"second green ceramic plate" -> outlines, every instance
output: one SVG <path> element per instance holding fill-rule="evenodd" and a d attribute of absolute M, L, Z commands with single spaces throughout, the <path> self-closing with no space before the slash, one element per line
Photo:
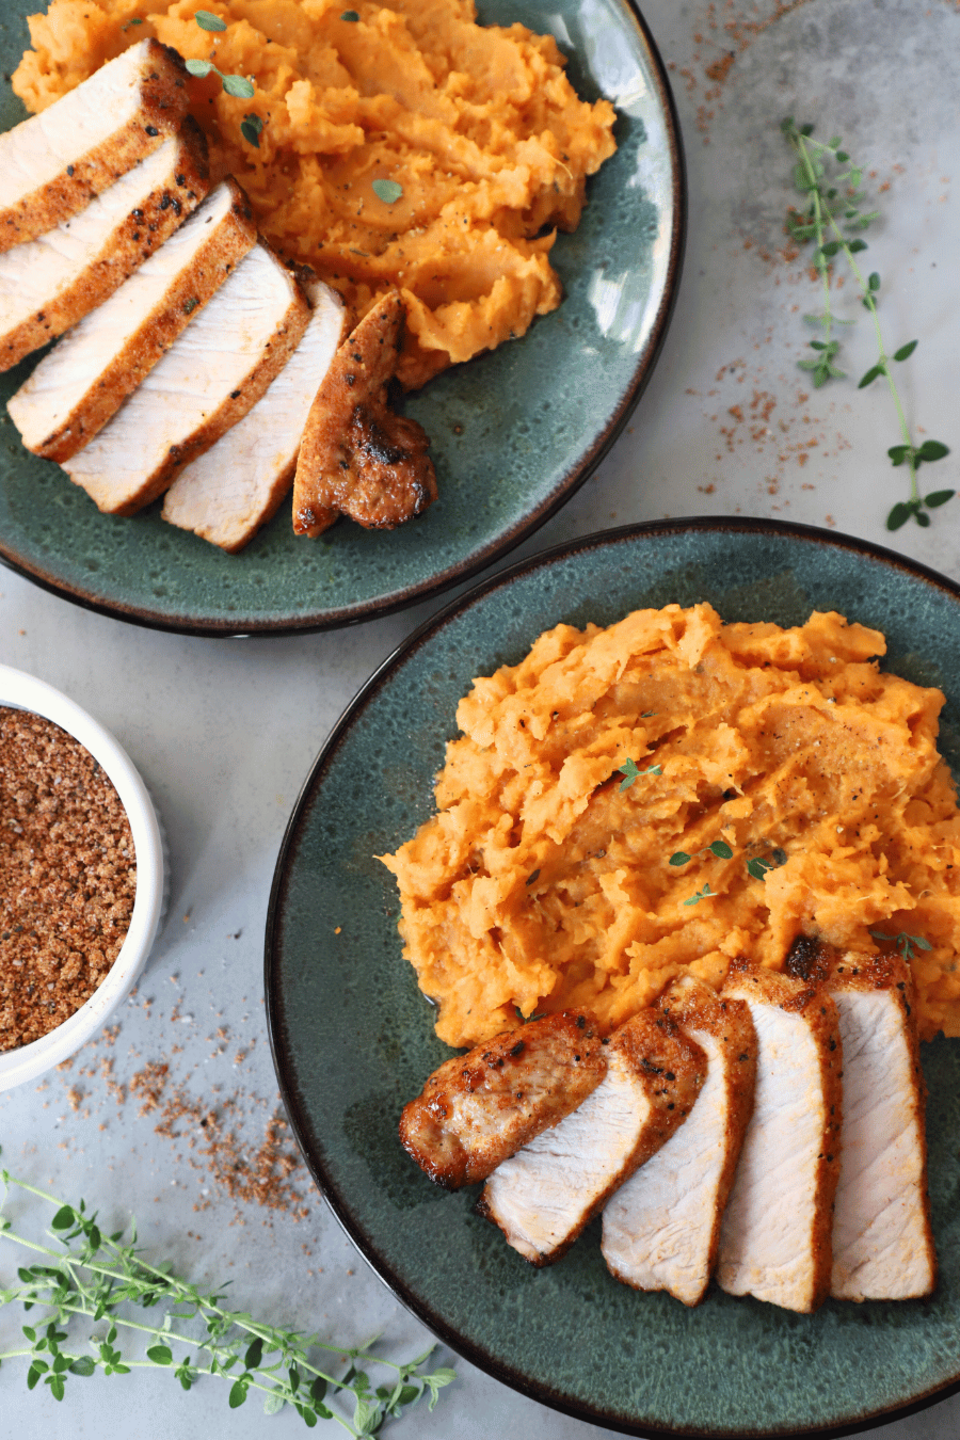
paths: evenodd
<path fill-rule="evenodd" d="M 559 622 L 608 624 L 637 607 L 710 601 L 726 620 L 802 623 L 813 609 L 835 609 L 888 635 L 887 668 L 946 693 L 940 748 L 960 775 L 960 588 L 882 550 L 824 532 L 758 521 L 712 520 L 645 526 L 598 536 L 544 555 L 488 582 L 429 622 L 365 686 L 325 744 L 292 816 L 276 871 L 266 937 L 266 991 L 272 1043 L 281 1086 L 304 1156 L 342 1224 L 387 1284 L 446 1342 L 499 1379 L 579 1418 L 636 1435 L 734 1437 L 845 1434 L 922 1406 L 960 1386 L 960 1041 L 940 1040 L 922 1048 L 930 1101 L 928 1125 L 933 1222 L 941 1268 L 937 1292 L 928 1302 L 854 1304 L 829 1301 L 812 1317 L 715 1292 L 695 1311 L 662 1294 L 641 1295 L 613 1281 L 604 1267 L 594 1226 L 555 1267 L 537 1271 L 507 1247 L 497 1229 L 474 1214 L 476 1190 L 447 1194 L 430 1183 L 401 1149 L 396 1130 L 399 1112 L 449 1052 L 433 1035 L 431 1011 L 400 952 L 394 880 L 375 857 L 398 847 L 433 810 L 432 782 L 455 730 L 455 707 L 474 677 L 521 659 L 539 633 Z"/>
<path fill-rule="evenodd" d="M 161 520 L 158 503 L 130 521 L 104 516 L 58 467 L 28 455 L 5 412 L 5 402 L 30 371 L 29 359 L 0 379 L 0 560 L 63 597 L 122 619 L 163 629 L 209 635 L 285 633 L 341 626 L 398 609 L 480 571 L 543 523 L 591 473 L 620 432 L 647 381 L 664 337 L 679 277 L 685 202 L 680 141 L 665 73 L 652 42 L 630 0 L 480 0 L 480 20 L 493 24 L 524 23 L 537 32 L 552 33 L 569 59 L 569 77 L 583 98 L 608 97 L 617 108 L 617 152 L 588 183 L 588 205 L 576 233 L 559 237 L 552 254 L 567 296 L 558 310 L 536 321 L 524 339 L 447 372 L 407 402 L 406 409 L 429 433 L 442 497 L 425 516 L 391 533 L 370 532 L 343 521 L 317 542 L 294 539 L 288 506 L 235 558 Z M 38 8 L 37 0 L 5 0 L 0 9 L 0 70 L 12 72 L 29 40 L 25 16 Z M 0 84 L 0 130 L 18 122 L 25 113 L 6 82 Z"/>

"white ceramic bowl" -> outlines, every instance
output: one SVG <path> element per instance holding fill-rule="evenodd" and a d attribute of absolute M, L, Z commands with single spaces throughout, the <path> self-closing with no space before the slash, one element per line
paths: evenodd
<path fill-rule="evenodd" d="M 127 815 L 134 840 L 137 874 L 134 906 L 130 925 L 119 955 L 98 989 L 75 1013 L 46 1036 L 13 1050 L 0 1052 L 0 1091 L 35 1079 L 70 1056 L 101 1029 L 117 1006 L 127 997 L 143 968 L 162 921 L 166 898 L 166 861 L 163 835 L 150 794 L 132 762 L 113 736 L 72 700 L 49 685 L 25 673 L 0 664 L 0 705 L 34 712 L 56 723 L 84 746 L 101 765 L 115 787 Z"/>

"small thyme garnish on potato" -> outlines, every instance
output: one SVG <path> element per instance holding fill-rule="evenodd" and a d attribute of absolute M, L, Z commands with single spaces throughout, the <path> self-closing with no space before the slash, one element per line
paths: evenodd
<path fill-rule="evenodd" d="M 787 853 L 782 849 L 778 847 L 773 849 L 768 857 L 754 857 L 747 862 L 747 871 L 752 877 L 761 881 L 765 879 L 766 873 L 770 870 L 778 868 L 785 864 L 788 858 Z"/>
<path fill-rule="evenodd" d="M 900 932 L 894 936 L 878 930 L 870 929 L 869 934 L 877 940 L 893 943 L 903 958 L 909 963 L 913 958 L 914 950 L 929 951 L 933 948 L 931 942 L 922 936 L 912 935 L 906 932 Z"/>
<path fill-rule="evenodd" d="M 252 98 L 257 90 L 252 81 L 246 77 L 234 74 L 225 74 L 210 60 L 190 58 L 184 62 L 188 73 L 197 78 L 204 78 L 213 73 L 219 77 L 225 93 L 235 98 Z M 244 139 L 255 148 L 259 148 L 259 137 L 264 127 L 263 119 L 254 114 L 247 114 L 239 127 Z M 221 33 L 228 29 L 227 23 L 214 13 L 204 10 L 194 12 L 195 22 L 203 31 Z"/>
<path fill-rule="evenodd" d="M 242 136 L 255 148 L 260 148 L 260 135 L 264 127 L 263 119 L 254 113 L 246 114 L 240 126 Z"/>
<path fill-rule="evenodd" d="M 682 902 L 684 906 L 691 906 L 697 904 L 701 899 L 713 897 L 715 893 L 707 882 L 702 889 Z"/>
<path fill-rule="evenodd" d="M 617 789 L 622 792 L 629 788 L 639 777 L 649 775 L 662 775 L 662 767 L 658 765 L 652 765 L 643 770 L 639 769 L 635 761 L 629 758 L 620 765 L 615 773 L 621 773 L 624 777 Z"/>
<path fill-rule="evenodd" d="M 372 183 L 372 189 L 379 199 L 385 204 L 392 205 L 403 196 L 403 186 L 396 181 L 387 179 L 375 179 Z"/>
<path fill-rule="evenodd" d="M 726 860 L 733 858 L 733 850 L 725 841 L 714 841 L 708 846 L 694 853 L 701 854 L 712 853 L 715 857 Z M 675 867 L 685 865 L 694 857 L 683 851 L 678 851 L 671 856 L 668 863 Z"/>
<path fill-rule="evenodd" d="M 204 10 L 198 10 L 194 15 L 195 21 L 201 29 L 210 32 L 224 32 L 227 28 L 227 24 L 222 18 L 211 12 Z"/>

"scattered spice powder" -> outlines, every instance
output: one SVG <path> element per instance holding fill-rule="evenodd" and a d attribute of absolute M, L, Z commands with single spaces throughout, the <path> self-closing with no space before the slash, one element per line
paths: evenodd
<path fill-rule="evenodd" d="M 135 851 L 129 823 L 117 792 L 93 756 L 75 739 L 49 720 L 27 711 L 0 706 L 0 1052 L 40 1039 L 67 1019 L 96 991 L 120 952 L 132 915 L 136 884 Z"/>
<path fill-rule="evenodd" d="M 142 1102 L 138 1111 L 141 1116 L 158 1108 L 167 1080 L 169 1068 L 167 1064 L 158 1062 L 149 1062 L 132 1076 L 129 1087 L 131 1093 L 139 1096 Z"/>
<path fill-rule="evenodd" d="M 233 1200 L 256 1204 L 269 1210 L 284 1211 L 297 1221 L 310 1213 L 296 1184 L 304 1175 L 302 1161 L 291 1141 L 287 1119 L 275 1112 L 267 1118 L 262 1141 L 255 1147 L 241 1138 L 232 1126 L 241 1120 L 239 1097 L 231 1097 L 214 1106 L 190 1096 L 181 1088 L 161 1105 L 162 1120 L 155 1128 L 156 1132 L 171 1139 L 186 1139 L 188 1147 L 202 1157 L 210 1177 L 218 1188 Z M 199 1201 L 193 1208 L 199 1211 L 208 1207 Z"/>

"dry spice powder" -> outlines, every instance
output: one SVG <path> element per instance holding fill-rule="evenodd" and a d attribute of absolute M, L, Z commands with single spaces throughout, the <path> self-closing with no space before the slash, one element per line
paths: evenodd
<path fill-rule="evenodd" d="M 118 956 L 132 916 L 136 884 L 135 850 L 129 823 L 117 792 L 97 761 L 79 742 L 49 720 L 30 712 L 0 706 L 0 1052 L 34 1041 L 66 1021 L 95 991 Z"/>

